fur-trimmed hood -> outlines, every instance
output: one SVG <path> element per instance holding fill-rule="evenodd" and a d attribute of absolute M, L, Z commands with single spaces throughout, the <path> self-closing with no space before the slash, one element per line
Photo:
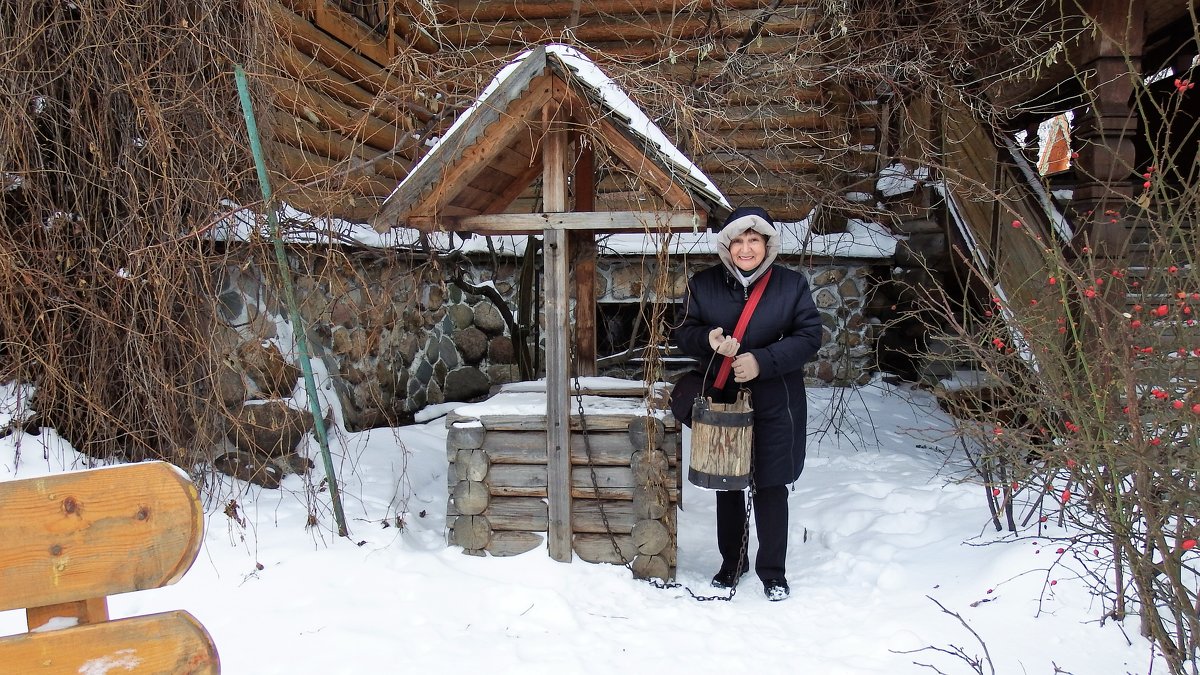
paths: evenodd
<path fill-rule="evenodd" d="M 724 225 L 717 235 L 716 246 L 717 252 L 724 266 L 734 278 L 747 287 L 764 275 L 776 258 L 780 249 L 780 237 L 767 211 L 759 207 L 742 207 L 733 211 L 726 220 Z M 766 252 L 763 262 L 749 275 L 744 274 L 734 263 L 729 249 L 733 239 L 752 229 L 766 238 Z"/>

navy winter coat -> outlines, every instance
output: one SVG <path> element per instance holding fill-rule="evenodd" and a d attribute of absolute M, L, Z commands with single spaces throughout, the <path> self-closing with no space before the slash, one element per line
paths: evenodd
<path fill-rule="evenodd" d="M 740 353 L 748 351 L 754 355 L 760 369 L 758 377 L 742 384 L 734 382 L 732 372 L 723 391 L 713 399 L 731 403 L 739 387 L 749 388 L 754 411 L 753 476 L 756 486 L 765 487 L 793 483 L 800 475 L 804 465 L 807 422 L 807 407 L 803 368 L 821 346 L 822 326 L 806 277 L 801 273 L 773 265 L 771 277 L 742 339 Z M 708 343 L 708 333 L 719 325 L 727 336 L 732 334 L 750 292 L 722 265 L 718 264 L 695 274 L 689 282 L 684 299 L 684 319 L 674 333 L 677 344 L 685 353 L 699 360 L 701 373 L 714 354 Z M 717 356 L 712 363 L 707 384 L 711 385 L 723 356 Z"/>

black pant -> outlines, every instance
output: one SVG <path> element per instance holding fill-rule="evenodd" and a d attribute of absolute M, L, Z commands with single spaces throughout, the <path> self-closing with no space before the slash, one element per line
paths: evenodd
<path fill-rule="evenodd" d="M 785 578 L 785 561 L 787 549 L 788 525 L 787 485 L 757 488 L 753 497 L 753 510 L 759 547 L 755 561 L 755 571 L 761 580 Z M 743 533 L 747 533 L 745 491 L 717 491 L 716 510 L 718 548 L 722 556 L 722 568 L 731 570 L 738 566 L 743 550 Z M 740 570 L 747 570 L 747 560 L 742 558 Z"/>

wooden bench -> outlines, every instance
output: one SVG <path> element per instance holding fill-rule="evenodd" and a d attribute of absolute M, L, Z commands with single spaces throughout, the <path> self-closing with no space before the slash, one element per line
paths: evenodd
<path fill-rule="evenodd" d="M 195 487 L 181 471 L 165 462 L 148 462 L 53 475 L 46 477 L 0 482 L 0 611 L 24 608 L 29 632 L 0 638 L 0 671 L 7 673 L 220 673 L 216 647 L 204 627 L 185 610 L 109 620 L 107 596 L 172 584 L 182 577 L 196 558 L 202 541 L 204 515 Z"/>

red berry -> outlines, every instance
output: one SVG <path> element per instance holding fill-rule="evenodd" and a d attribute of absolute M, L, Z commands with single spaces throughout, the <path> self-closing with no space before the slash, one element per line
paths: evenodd
<path fill-rule="evenodd" d="M 1184 550 L 1190 550 L 1195 547 L 1197 543 L 1195 539 L 1185 539 L 1181 544 L 1181 548 Z"/>

